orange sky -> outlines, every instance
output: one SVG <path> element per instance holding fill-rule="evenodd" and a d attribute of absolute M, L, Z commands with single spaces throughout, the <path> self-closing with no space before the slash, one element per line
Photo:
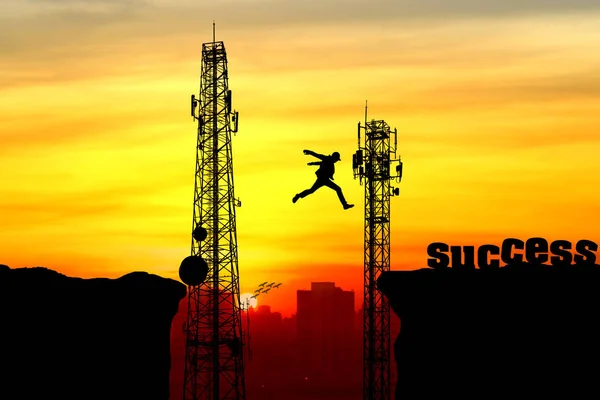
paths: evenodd
<path fill-rule="evenodd" d="M 0 263 L 15 267 L 43 265 L 69 275 L 85 277 L 115 277 L 137 269 L 177 279 L 178 264 L 190 251 L 196 127 L 189 114 L 189 95 L 198 91 L 201 43 L 212 40 L 212 20 L 217 19 L 217 39 L 225 41 L 234 106 L 240 113 L 240 131 L 233 141 L 236 194 L 244 205 L 237 210 L 239 254 L 242 292 L 251 292 L 263 281 L 280 281 L 285 284 L 259 301 L 287 314 L 294 306 L 296 289 L 310 287 L 310 281 L 329 280 L 362 296 L 363 187 L 352 178 L 351 157 L 357 146 L 356 124 L 363 119 L 365 98 L 369 100 L 369 115 L 398 128 L 399 150 L 405 165 L 400 197 L 392 199 L 392 269 L 425 268 L 427 244 L 438 241 L 459 245 L 500 244 L 505 237 L 591 240 L 600 243 L 600 191 L 598 187 L 600 168 L 600 8 L 582 0 L 565 4 L 528 0 L 512 11 L 492 2 L 455 1 L 454 8 L 431 5 L 431 0 L 398 3 L 378 0 L 366 11 L 361 3 L 324 0 L 310 10 L 299 1 L 230 0 L 212 8 L 189 1 L 61 1 L 32 0 L 2 2 L 0 18 Z M 292 195 L 314 183 L 314 168 L 306 167 L 305 147 L 322 153 L 341 152 L 335 180 L 356 208 L 343 212 L 334 193 L 325 189 L 293 205 Z"/>

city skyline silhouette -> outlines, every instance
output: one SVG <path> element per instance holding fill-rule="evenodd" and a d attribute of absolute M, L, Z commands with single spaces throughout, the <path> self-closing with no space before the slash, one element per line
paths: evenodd
<path fill-rule="evenodd" d="M 248 324 L 247 313 L 243 311 L 242 325 L 245 333 L 250 329 L 250 344 L 246 343 L 245 371 L 247 399 L 279 399 L 285 397 L 291 399 L 337 399 L 362 400 L 363 357 L 362 352 L 364 311 L 361 302 L 362 294 L 339 287 L 333 281 L 308 283 L 304 289 L 296 290 L 296 311 L 287 317 L 270 305 L 259 295 L 257 307 L 250 307 Z M 184 355 L 185 351 L 183 328 L 187 311 L 187 303 L 185 298 L 180 304 L 180 308 L 173 321 L 171 332 L 171 400 L 178 400 L 182 397 Z M 391 314 L 391 337 L 393 342 L 400 331 L 400 320 Z M 392 394 L 396 380 L 395 364 L 391 350 L 391 384 Z M 247 354 L 249 347 L 251 356 Z"/>

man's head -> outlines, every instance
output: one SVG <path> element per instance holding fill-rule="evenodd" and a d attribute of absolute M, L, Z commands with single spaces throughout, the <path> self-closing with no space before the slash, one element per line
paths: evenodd
<path fill-rule="evenodd" d="M 340 158 L 340 154 L 338 152 L 334 152 L 331 154 L 331 158 L 332 157 L 334 162 L 340 161 L 341 160 Z"/>

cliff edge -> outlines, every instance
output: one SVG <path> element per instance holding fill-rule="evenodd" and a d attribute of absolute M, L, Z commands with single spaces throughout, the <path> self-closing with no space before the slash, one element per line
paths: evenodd
<path fill-rule="evenodd" d="M 186 287 L 179 282 L 143 272 L 134 272 L 117 279 L 85 279 L 69 277 L 45 268 L 30 268 L 12 269 L 0 264 L 0 370 L 0 398 L 16 400 L 45 399 L 53 398 L 65 400 L 119 399 L 169 400 L 170 329 L 180 301 L 186 294 Z"/>
<path fill-rule="evenodd" d="M 600 387 L 597 383 L 600 351 L 600 271 L 599 265 L 560 267 L 522 263 L 489 270 L 425 269 L 410 271 L 392 271 L 383 273 L 378 280 L 379 289 L 389 299 L 393 312 L 401 319 L 401 331 L 394 344 L 394 356 L 398 373 L 395 399 L 424 399 L 454 396 L 461 399 L 562 397 L 572 399 L 600 397 Z"/>

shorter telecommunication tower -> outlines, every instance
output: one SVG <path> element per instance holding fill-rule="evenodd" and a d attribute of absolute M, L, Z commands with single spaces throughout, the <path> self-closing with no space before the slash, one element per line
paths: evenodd
<path fill-rule="evenodd" d="M 283 284 L 272 282 L 270 283 L 266 282 L 262 282 L 252 296 L 246 299 L 245 304 L 240 305 L 242 309 L 245 309 L 247 318 L 247 327 L 246 344 L 248 355 L 249 360 L 251 360 L 252 356 L 250 345 L 251 341 L 250 328 L 250 317 L 249 313 L 250 303 L 250 299 L 254 298 L 255 300 L 261 294 L 266 294 L 272 289 L 276 289 Z"/>
<path fill-rule="evenodd" d="M 390 197 L 399 195 L 399 189 L 390 186 L 390 180 L 401 181 L 403 164 L 399 156 L 396 160 L 397 140 L 397 129 L 392 130 L 384 120 L 367 120 L 367 106 L 365 105 L 365 125 L 358 124 L 358 150 L 353 156 L 353 164 L 354 178 L 359 177 L 361 185 L 365 180 L 364 269 L 364 325 L 363 348 L 363 400 L 389 400 L 391 395 L 390 380 L 390 307 L 388 301 L 377 288 L 377 280 L 383 271 L 390 271 Z M 364 144 L 361 146 L 361 130 L 365 131 Z M 392 134 L 394 138 L 393 147 L 389 144 Z M 395 174 L 390 173 L 395 163 Z"/>

